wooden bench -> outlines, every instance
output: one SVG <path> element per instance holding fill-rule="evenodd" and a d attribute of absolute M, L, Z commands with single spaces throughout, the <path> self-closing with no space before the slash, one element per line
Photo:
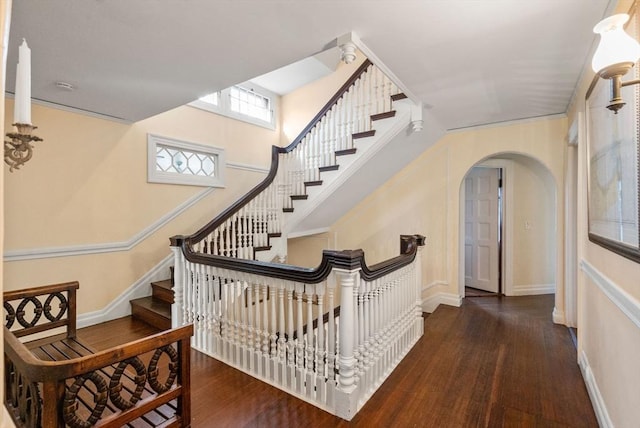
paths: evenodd
<path fill-rule="evenodd" d="M 5 374 L 5 404 L 17 427 L 69 427 L 73 428 L 100 427 L 190 427 L 190 338 L 194 332 L 191 325 L 166 331 L 116 347 L 96 352 L 76 337 L 76 292 L 79 286 L 77 282 L 66 283 L 4 293 L 4 308 L 6 320 L 4 330 Z M 46 337 L 23 343 L 24 339 L 35 334 Z"/>

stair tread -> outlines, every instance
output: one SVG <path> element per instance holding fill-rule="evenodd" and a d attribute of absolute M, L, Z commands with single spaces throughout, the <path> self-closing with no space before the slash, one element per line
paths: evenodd
<path fill-rule="evenodd" d="M 267 251 L 271 249 L 273 247 L 269 246 L 257 246 L 259 247 L 254 247 L 254 251 Z"/>
<path fill-rule="evenodd" d="M 170 320 L 171 314 L 171 306 L 169 303 L 156 299 L 150 296 L 140 298 L 131 300 L 130 302 L 132 306 L 137 306 L 158 314 Z"/>
<path fill-rule="evenodd" d="M 396 113 L 396 111 L 394 110 L 376 114 L 370 116 L 371 120 L 374 121 L 383 119 L 388 118 L 395 117 Z"/>
<path fill-rule="evenodd" d="M 288 213 L 290 213 L 294 211 L 294 208 L 283 208 L 283 212 Z"/>
<path fill-rule="evenodd" d="M 304 185 L 307 186 L 317 186 L 322 185 L 323 181 L 321 180 L 317 180 L 315 181 L 310 181 L 304 182 Z"/>
<path fill-rule="evenodd" d="M 293 200 L 304 200 L 308 199 L 308 195 L 290 195 L 290 198 Z"/>
<path fill-rule="evenodd" d="M 355 154 L 357 150 L 356 148 L 349 148 L 351 149 L 338 150 L 334 152 L 335 156 L 339 156 L 346 155 Z"/>
<path fill-rule="evenodd" d="M 173 285 L 171 279 L 167 279 L 158 281 L 151 282 L 152 287 L 153 286 L 160 287 L 166 289 L 172 289 Z"/>
<path fill-rule="evenodd" d="M 171 328 L 171 304 L 149 296 L 136 299 L 130 301 L 131 307 L 132 317 L 143 321 L 158 328 L 163 330 Z"/>
<path fill-rule="evenodd" d="M 394 101 L 403 100 L 401 99 L 405 99 L 408 97 L 403 93 L 399 93 L 391 96 L 391 100 Z"/>
<path fill-rule="evenodd" d="M 352 139 L 356 139 L 370 137 L 375 135 L 375 130 L 368 130 L 370 131 L 365 131 L 352 134 Z"/>
<path fill-rule="evenodd" d="M 270 238 L 275 238 L 283 236 L 281 232 L 275 232 L 273 233 L 269 233 L 266 235 Z"/>
<path fill-rule="evenodd" d="M 327 166 L 319 167 L 319 171 L 322 172 L 338 170 L 339 169 L 339 165 L 329 165 L 331 166 Z"/>

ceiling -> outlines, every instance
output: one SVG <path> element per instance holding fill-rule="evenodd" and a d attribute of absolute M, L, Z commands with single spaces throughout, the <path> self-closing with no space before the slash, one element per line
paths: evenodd
<path fill-rule="evenodd" d="M 595 40 L 591 27 L 613 9 L 614 0 L 284 0 L 135 0 L 17 0 L 13 4 L 6 87 L 13 92 L 18 43 L 25 37 L 32 50 L 32 97 L 128 121 L 137 121 L 187 103 L 204 95 L 250 79 L 326 50 L 337 37 L 352 31 L 398 77 L 409 92 L 425 104 L 446 130 L 565 112 Z M 72 92 L 55 86 L 60 81 L 74 85 Z"/>

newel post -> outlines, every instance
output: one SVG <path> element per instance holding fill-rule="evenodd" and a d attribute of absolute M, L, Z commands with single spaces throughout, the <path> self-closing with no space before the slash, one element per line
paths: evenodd
<path fill-rule="evenodd" d="M 184 240 L 184 236 L 174 236 L 170 238 L 171 245 L 171 249 L 174 255 L 174 281 L 173 285 L 174 297 L 174 302 L 171 307 L 171 312 L 172 328 L 182 326 L 184 322 L 183 317 L 183 300 L 184 278 L 184 267 L 185 259 L 182 251 L 182 247 Z"/>
<path fill-rule="evenodd" d="M 338 376 L 335 404 L 336 415 L 346 420 L 351 420 L 357 411 L 358 395 L 358 389 L 356 379 L 356 371 L 357 361 L 355 357 L 355 352 L 357 348 L 357 308 L 354 293 L 360 283 L 360 273 L 363 254 L 361 250 L 343 251 L 337 254 L 336 267 L 334 272 L 340 295 L 339 341 L 338 358 Z"/>

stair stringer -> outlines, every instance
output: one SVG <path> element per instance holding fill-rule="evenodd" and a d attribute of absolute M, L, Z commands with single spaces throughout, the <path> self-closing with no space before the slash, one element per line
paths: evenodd
<path fill-rule="evenodd" d="M 322 172 L 323 185 L 308 189 L 309 198 L 305 200 L 295 201 L 295 208 L 293 213 L 284 213 L 282 231 L 282 236 L 272 241 L 272 248 L 268 251 L 264 251 L 257 255 L 256 259 L 262 261 L 272 261 L 278 257 L 287 255 L 287 237 L 299 224 L 323 203 L 329 199 L 334 192 L 365 165 L 390 142 L 398 135 L 407 129 L 411 122 L 411 100 L 394 101 L 393 108 L 396 112 L 396 116 L 382 120 L 373 122 L 372 127 L 376 132 L 374 136 L 361 139 L 355 141 L 355 146 L 357 150 L 355 154 L 338 157 L 337 163 L 341 166 L 337 171 Z"/>

